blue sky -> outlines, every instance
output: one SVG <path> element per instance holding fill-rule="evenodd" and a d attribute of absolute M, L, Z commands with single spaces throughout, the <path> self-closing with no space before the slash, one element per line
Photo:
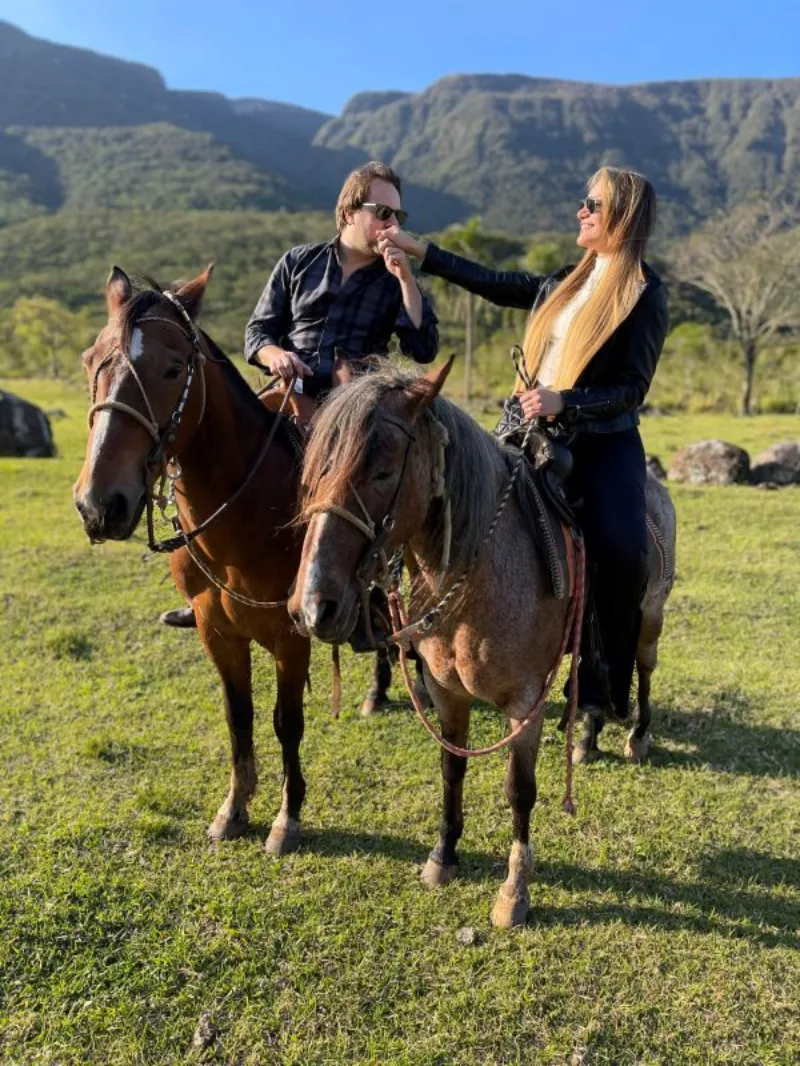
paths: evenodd
<path fill-rule="evenodd" d="M 503 0 L 403 0 L 397 3 L 344 0 L 230 0 L 226 3 L 203 0 L 106 0 L 0 0 L 0 16 L 34 35 L 150 64 L 161 72 L 170 88 L 214 90 L 230 96 L 253 96 L 288 101 L 334 113 L 357 91 L 387 89 L 420 90 L 446 74 L 475 72 L 512 73 L 611 83 L 710 77 L 800 77 L 800 0 L 614 0 L 610 3 Z"/>

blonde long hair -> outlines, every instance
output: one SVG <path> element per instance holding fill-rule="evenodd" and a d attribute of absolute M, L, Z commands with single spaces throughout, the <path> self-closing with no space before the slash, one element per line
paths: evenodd
<path fill-rule="evenodd" d="M 563 354 L 554 389 L 572 388 L 592 358 L 632 310 L 640 295 L 644 278 L 642 262 L 647 241 L 655 225 L 656 201 L 654 188 L 645 177 L 632 171 L 603 166 L 587 183 L 587 190 L 599 184 L 610 246 L 608 266 L 591 295 L 573 317 L 564 340 Z M 534 382 L 550 343 L 556 320 L 565 307 L 580 290 L 594 268 L 597 253 L 588 249 L 576 268 L 559 284 L 529 321 L 524 340 L 525 367 L 530 380 Z M 525 387 L 518 381 L 518 390 Z"/>

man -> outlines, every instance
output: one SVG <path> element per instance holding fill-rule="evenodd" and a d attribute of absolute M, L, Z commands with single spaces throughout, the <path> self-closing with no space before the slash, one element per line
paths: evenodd
<path fill-rule="evenodd" d="M 354 361 L 370 355 L 386 355 L 392 334 L 397 334 L 402 352 L 421 364 L 433 361 L 438 347 L 437 321 L 430 305 L 418 287 L 406 253 L 391 245 L 380 251 L 379 241 L 393 225 L 402 226 L 407 216 L 401 205 L 401 180 L 388 165 L 372 161 L 351 172 L 339 193 L 335 215 L 338 235 L 329 242 L 292 248 L 277 262 L 244 333 L 247 362 L 287 381 L 297 374 L 299 388 L 315 399 L 330 389 L 337 352 Z M 163 623 L 180 627 L 194 627 L 195 621 L 191 606 L 163 613 Z"/>

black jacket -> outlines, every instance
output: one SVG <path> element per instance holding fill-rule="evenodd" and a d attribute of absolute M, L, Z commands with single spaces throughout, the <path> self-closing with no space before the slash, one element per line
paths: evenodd
<path fill-rule="evenodd" d="M 667 302 L 665 289 L 658 275 L 644 264 L 646 287 L 631 312 L 589 362 L 573 388 L 561 391 L 565 406 L 557 421 L 566 428 L 587 432 L 616 432 L 638 425 L 638 413 L 651 383 L 662 348 L 668 325 Z M 500 306 L 537 310 L 559 282 L 574 268 L 568 267 L 546 278 L 522 271 L 494 271 L 429 243 L 422 265 L 423 272 L 448 280 Z"/>

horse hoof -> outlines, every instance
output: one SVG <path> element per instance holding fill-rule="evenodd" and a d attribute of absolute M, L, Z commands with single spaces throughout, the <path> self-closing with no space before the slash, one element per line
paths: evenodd
<path fill-rule="evenodd" d="M 530 900 L 526 897 L 506 897 L 501 890 L 492 910 L 491 921 L 496 928 L 507 929 L 520 928 L 526 926 L 530 911 Z"/>
<path fill-rule="evenodd" d="M 427 887 L 431 888 L 442 887 L 448 884 L 458 876 L 458 864 L 443 865 L 431 858 L 429 858 L 420 876 L 421 882 Z"/>
<path fill-rule="evenodd" d="M 207 830 L 209 837 L 213 842 L 240 838 L 247 830 L 249 825 L 249 817 L 246 812 L 239 812 L 232 816 L 225 813 L 219 812 Z"/>
<path fill-rule="evenodd" d="M 580 743 L 574 746 L 572 753 L 572 765 L 577 766 L 584 763 L 590 763 L 599 760 L 602 754 L 598 748 L 587 747 L 586 745 Z"/>
<path fill-rule="evenodd" d="M 624 756 L 631 761 L 640 762 L 644 761 L 647 757 L 652 738 L 649 732 L 639 739 L 635 735 L 635 731 L 631 730 L 627 738 L 624 750 Z"/>
<path fill-rule="evenodd" d="M 388 705 L 389 701 L 386 697 L 380 698 L 368 694 L 363 703 L 360 711 L 361 717 L 368 717 L 375 713 L 385 709 Z"/>
<path fill-rule="evenodd" d="M 266 853 L 278 857 L 287 855 L 297 851 L 301 842 L 301 834 L 299 829 L 284 830 L 282 829 L 272 829 L 266 841 L 264 846 Z"/>

